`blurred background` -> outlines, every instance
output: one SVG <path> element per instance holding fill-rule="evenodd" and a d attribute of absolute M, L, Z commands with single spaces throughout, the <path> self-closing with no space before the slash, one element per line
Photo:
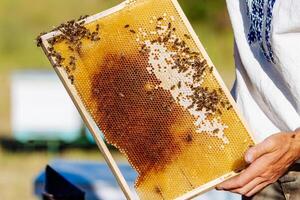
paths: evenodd
<path fill-rule="evenodd" d="M 40 32 L 49 30 L 62 22 L 87 14 L 91 15 L 118 4 L 121 0 L 30 0 L 0 0 L 0 200 L 16 200 L 21 198 L 25 200 L 37 199 L 43 179 L 42 171 L 48 163 L 54 163 L 62 170 L 61 160 L 84 162 L 100 163 L 103 159 L 88 131 L 86 129 L 69 98 L 58 79 L 54 74 L 49 62 L 41 50 L 35 46 L 35 38 Z M 179 1 L 211 58 L 230 90 L 234 77 L 233 46 L 233 37 L 229 19 L 226 8 L 225 0 L 179 0 Z M 216 199 L 216 194 L 219 198 L 228 199 L 238 198 L 227 194 L 212 193 L 199 199 Z M 113 151 L 114 156 L 121 163 L 125 162 L 124 158 L 117 152 Z M 116 195 L 115 199 L 123 198 Z"/>

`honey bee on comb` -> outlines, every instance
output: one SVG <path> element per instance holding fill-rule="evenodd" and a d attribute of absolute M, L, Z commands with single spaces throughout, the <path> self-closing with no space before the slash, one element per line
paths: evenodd
<path fill-rule="evenodd" d="M 88 17 L 81 17 L 77 20 L 72 20 L 59 26 L 52 31 L 37 38 L 38 46 L 42 47 L 73 100 L 81 115 L 93 134 L 115 176 L 128 199 L 132 198 L 123 177 L 99 135 L 98 128 L 103 131 L 106 141 L 113 145 L 125 155 L 131 165 L 138 173 L 135 188 L 140 199 L 189 199 L 204 192 L 225 180 L 234 176 L 246 166 L 243 155 L 254 141 L 233 100 L 176 0 L 129 0 L 107 11 Z"/>

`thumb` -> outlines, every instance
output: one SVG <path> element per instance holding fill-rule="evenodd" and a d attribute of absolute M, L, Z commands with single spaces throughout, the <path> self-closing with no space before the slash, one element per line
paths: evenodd
<path fill-rule="evenodd" d="M 270 139 L 266 139 L 261 143 L 249 149 L 248 150 L 245 155 L 245 161 L 250 164 L 254 162 L 257 159 L 263 155 L 268 153 L 272 151 L 273 147 L 273 143 Z"/>

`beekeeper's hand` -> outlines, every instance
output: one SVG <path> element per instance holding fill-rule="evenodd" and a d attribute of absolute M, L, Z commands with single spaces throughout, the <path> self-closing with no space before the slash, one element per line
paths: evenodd
<path fill-rule="evenodd" d="M 300 158 L 300 129 L 295 130 L 297 131 L 291 132 L 284 132 L 272 135 L 259 144 L 254 147 L 250 148 L 247 152 L 245 156 L 245 160 L 250 164 L 248 168 L 241 172 L 241 174 L 229 180 L 224 182 L 217 187 L 218 190 L 224 190 L 243 195 L 248 197 L 252 196 L 267 186 L 277 181 L 280 177 L 286 173 L 288 169 L 294 162 Z"/>

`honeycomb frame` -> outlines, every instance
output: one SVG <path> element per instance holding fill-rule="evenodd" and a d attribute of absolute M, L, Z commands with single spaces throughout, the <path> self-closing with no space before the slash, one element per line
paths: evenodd
<path fill-rule="evenodd" d="M 132 195 L 126 182 L 123 176 L 117 166 L 102 138 L 100 136 L 100 132 L 98 127 L 90 112 L 88 111 L 77 90 L 70 79 L 70 77 L 64 68 L 58 67 L 54 67 L 55 70 L 65 87 L 86 124 L 93 135 L 96 141 L 99 148 L 103 154 L 108 164 L 116 178 L 127 199 L 133 199 L 133 195 Z M 228 90 L 225 85 L 205 50 L 185 15 L 180 6 L 176 0 L 167 0 L 171 2 L 181 18 L 184 25 L 188 31 L 189 36 L 195 44 L 198 49 L 203 57 L 207 61 L 207 65 L 211 67 L 212 73 L 227 99 L 235 112 L 236 113 L 252 141 L 255 145 L 255 140 L 254 140 L 250 130 L 245 122 Z M 190 199 L 214 187 L 220 183 L 224 181 L 237 175 L 239 173 L 232 171 L 210 181 L 199 187 L 197 187 L 176 198 L 177 199 Z M 129 6 L 134 6 L 136 1 L 129 0 L 131 1 L 126 1 L 117 6 L 113 8 L 87 18 L 86 17 L 85 24 L 88 24 L 105 17 L 115 13 Z M 50 55 L 49 48 L 50 47 L 49 40 L 55 37 L 61 33 L 59 31 L 55 31 L 50 33 L 46 34 L 41 37 L 42 41 L 42 47 L 50 61 L 53 66 L 57 66 L 57 62 L 54 57 Z M 146 0 L 140 0 L 143 1 L 148 1 Z"/>

